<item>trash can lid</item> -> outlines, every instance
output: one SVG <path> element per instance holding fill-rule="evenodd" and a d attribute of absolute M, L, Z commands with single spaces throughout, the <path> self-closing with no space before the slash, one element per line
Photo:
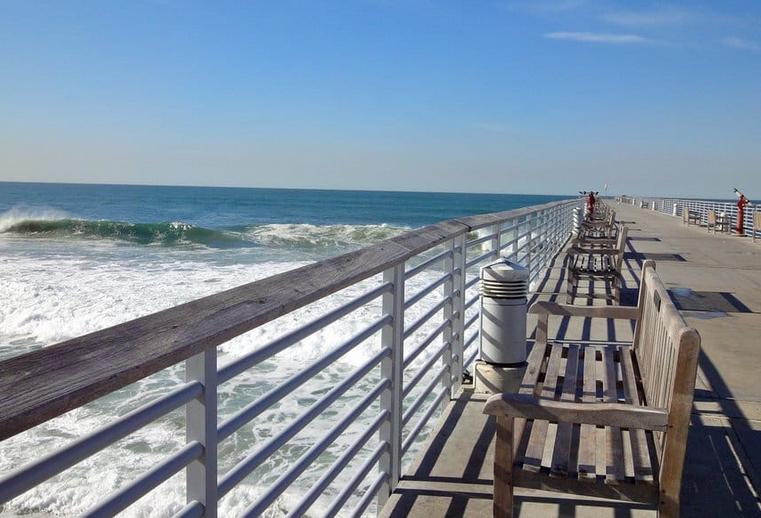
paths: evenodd
<path fill-rule="evenodd" d="M 528 269 L 517 263 L 512 262 L 505 258 L 501 258 L 494 262 L 480 268 L 480 279 L 489 280 L 500 282 L 527 282 L 529 275 Z"/>

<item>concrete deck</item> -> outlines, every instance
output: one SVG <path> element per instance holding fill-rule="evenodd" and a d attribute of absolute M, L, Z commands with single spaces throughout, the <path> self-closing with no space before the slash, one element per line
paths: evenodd
<path fill-rule="evenodd" d="M 683 226 L 680 218 L 613 203 L 618 218 L 629 226 L 627 286 L 623 304 L 636 305 L 636 289 L 642 261 L 651 257 L 657 261 L 657 270 L 690 324 L 698 329 L 702 337 L 702 349 L 682 489 L 682 516 L 761 516 L 759 493 L 761 486 L 761 267 L 761 243 L 752 244 L 749 238 L 709 234 L 703 228 Z M 427 447 L 415 461 L 380 514 L 386 517 L 490 516 L 492 512 L 492 467 L 494 451 L 494 423 L 481 413 L 484 398 L 467 390 L 450 404 L 440 420 Z M 516 488 L 517 516 L 637 517 L 656 516 L 655 510 L 645 505 L 612 502 Z M 576 340 L 631 340 L 632 328 L 627 322 L 609 325 L 604 321 L 587 322 L 574 318 L 569 325 L 550 329 L 550 336 Z M 536 297 L 565 302 L 565 284 L 560 264 L 551 268 Z"/>

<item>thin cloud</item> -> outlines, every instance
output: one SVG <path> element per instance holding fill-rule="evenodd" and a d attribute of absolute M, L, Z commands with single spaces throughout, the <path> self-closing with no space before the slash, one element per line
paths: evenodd
<path fill-rule="evenodd" d="M 738 49 L 754 51 L 755 52 L 761 52 L 761 45 L 757 42 L 737 37 L 726 37 L 721 40 L 721 42 L 724 46 Z"/>
<path fill-rule="evenodd" d="M 639 35 L 633 34 L 594 33 L 590 32 L 564 32 L 552 32 L 544 34 L 544 37 L 551 39 L 592 43 L 613 44 L 623 45 L 628 44 L 645 44 L 654 42 L 650 39 Z"/>

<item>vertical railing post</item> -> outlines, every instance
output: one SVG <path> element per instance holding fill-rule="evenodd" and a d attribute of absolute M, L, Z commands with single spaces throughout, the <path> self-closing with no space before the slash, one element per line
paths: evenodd
<path fill-rule="evenodd" d="M 186 493 L 187 504 L 196 501 L 204 506 L 204 518 L 216 518 L 217 512 L 217 353 L 215 346 L 186 360 L 186 380 L 203 383 L 203 394 L 186 404 L 186 441 L 197 441 L 203 445 L 204 451 L 203 455 L 189 464 L 186 469 Z"/>
<path fill-rule="evenodd" d="M 391 349 L 391 354 L 383 359 L 381 365 L 381 378 L 390 381 L 388 388 L 381 393 L 381 411 L 388 411 L 388 417 L 380 429 L 380 442 L 388 444 L 388 450 L 380 457 L 379 468 L 386 478 L 378 493 L 377 508 L 379 512 L 400 480 L 401 470 L 402 412 L 403 359 L 404 349 L 403 345 L 404 321 L 404 262 L 384 271 L 383 282 L 393 284 L 392 292 L 383 294 L 382 305 L 382 313 L 392 317 L 391 322 L 382 328 L 381 337 L 382 347 Z"/>
<path fill-rule="evenodd" d="M 442 356 L 442 363 L 447 368 L 440 382 L 443 390 L 448 390 L 452 395 L 452 378 L 455 372 L 453 366 L 455 359 L 455 340 L 458 332 L 457 325 L 457 318 L 454 297 L 456 289 L 454 275 L 455 265 L 456 243 L 453 238 L 448 244 L 450 254 L 443 261 L 442 268 L 445 273 L 450 275 L 449 280 L 444 283 L 443 290 L 444 297 L 447 301 L 443 309 L 443 319 L 450 322 L 442 333 L 442 337 L 443 343 L 449 343 Z M 443 411 L 449 402 L 447 398 L 443 398 L 441 404 L 441 410 Z"/>
<path fill-rule="evenodd" d="M 500 257 L 501 239 L 501 231 L 502 223 L 491 225 L 491 232 L 493 236 L 491 240 L 491 249 L 494 253 L 494 259 L 498 259 Z"/>
<path fill-rule="evenodd" d="M 466 258 L 466 234 L 463 233 L 453 239 L 452 248 L 453 253 L 452 262 L 452 306 L 453 314 L 451 346 L 452 358 L 450 375 L 453 380 L 450 393 L 451 397 L 456 397 L 461 387 L 464 363 L 465 317 L 464 313 L 466 274 L 465 268 Z"/>

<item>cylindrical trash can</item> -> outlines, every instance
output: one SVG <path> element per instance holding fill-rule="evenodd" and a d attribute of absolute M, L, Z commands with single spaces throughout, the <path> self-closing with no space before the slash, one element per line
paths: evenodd
<path fill-rule="evenodd" d="M 480 322 L 481 328 L 479 354 L 481 360 L 490 364 L 505 366 L 524 364 L 527 356 L 526 333 L 527 295 L 528 285 L 528 270 L 520 265 L 503 258 L 480 269 L 480 283 L 481 303 Z"/>

